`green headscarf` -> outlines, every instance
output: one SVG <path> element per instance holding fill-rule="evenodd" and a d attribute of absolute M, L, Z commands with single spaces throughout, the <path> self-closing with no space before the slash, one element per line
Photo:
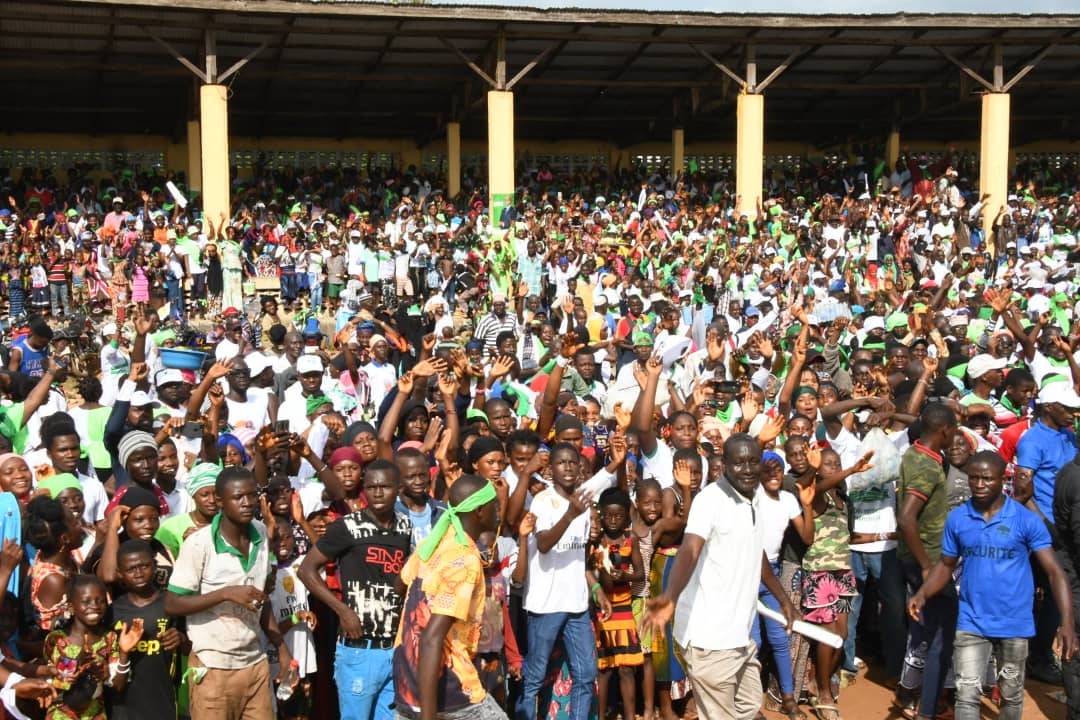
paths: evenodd
<path fill-rule="evenodd" d="M 460 545 L 464 546 L 468 544 L 467 535 L 460 522 L 459 515 L 465 513 L 471 512 L 496 499 L 497 495 L 494 485 L 490 482 L 486 482 L 482 487 L 470 495 L 457 505 L 448 505 L 447 509 L 432 528 L 429 535 L 420 545 L 417 551 L 422 560 L 427 561 L 435 551 L 449 528 L 453 527 L 455 540 Z"/>
<path fill-rule="evenodd" d="M 324 394 L 312 395 L 306 399 L 306 414 L 310 416 L 315 410 L 324 405 L 332 404 L 331 400 Z"/>
<path fill-rule="evenodd" d="M 193 497 L 197 491 L 209 486 L 214 486 L 218 475 L 221 471 L 221 467 L 214 463 L 200 463 L 191 468 L 187 476 L 186 485 L 187 492 Z"/>
<path fill-rule="evenodd" d="M 60 493 L 70 489 L 76 489 L 82 492 L 82 485 L 74 475 L 70 473 L 62 473 L 50 477 L 38 483 L 38 487 L 47 490 L 53 499 L 57 499 Z"/>

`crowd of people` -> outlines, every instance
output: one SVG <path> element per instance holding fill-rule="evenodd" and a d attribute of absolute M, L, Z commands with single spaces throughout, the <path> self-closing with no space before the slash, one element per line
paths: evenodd
<path fill-rule="evenodd" d="M 844 689 L 863 678 L 868 658 L 903 717 L 977 719 L 986 696 L 1011 720 L 1022 717 L 1026 676 L 1058 685 L 1070 719 L 1080 720 L 1075 601 L 1080 591 L 1080 466 L 1074 429 L 1080 414 L 1080 175 L 1073 166 L 1017 166 L 1008 198 L 978 196 L 970 159 L 905 153 L 894 167 L 868 158 L 768 172 L 761 202 L 745 204 L 726 175 L 627 168 L 570 173 L 520 166 L 514 198 L 488 208 L 483 183 L 467 174 L 457 197 L 443 192 L 444 179 L 419 169 L 256 169 L 253 179 L 235 179 L 231 212 L 206 218 L 178 175 L 132 169 L 15 170 L 2 181 L 0 280 L 4 338 L 0 376 L 0 700 L 11 717 L 414 720 L 758 719 L 767 709 L 793 719 L 840 720 Z"/>

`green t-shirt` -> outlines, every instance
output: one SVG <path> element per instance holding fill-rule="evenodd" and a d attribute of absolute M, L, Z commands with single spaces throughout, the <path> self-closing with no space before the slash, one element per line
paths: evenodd
<path fill-rule="evenodd" d="M 918 530 L 921 543 L 931 563 L 937 562 L 941 554 L 944 524 L 949 510 L 946 483 L 946 475 L 940 462 L 918 446 L 913 446 L 904 453 L 900 468 L 900 481 L 898 487 L 898 503 L 903 503 L 909 494 L 921 499 L 925 503 L 918 516 Z M 898 548 L 898 558 L 903 559 L 913 559 L 912 554 L 901 537 Z"/>
<path fill-rule="evenodd" d="M 24 413 L 24 403 L 17 403 L 0 411 L 0 433 L 11 440 L 14 452 L 21 455 L 24 451 L 29 434 L 23 419 Z"/>

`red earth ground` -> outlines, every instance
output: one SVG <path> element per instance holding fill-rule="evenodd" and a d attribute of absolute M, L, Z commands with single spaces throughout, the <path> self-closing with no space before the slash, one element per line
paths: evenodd
<path fill-rule="evenodd" d="M 868 678 L 866 671 L 860 672 L 856 683 L 841 690 L 839 704 L 842 720 L 899 720 L 903 717 L 898 709 L 892 705 L 893 692 L 880 682 L 873 679 L 873 669 Z M 1065 720 L 1066 710 L 1064 705 L 1050 698 L 1047 694 L 1059 689 L 1029 680 L 1027 684 L 1023 720 Z M 987 720 L 996 720 L 998 713 L 996 707 L 984 697 L 982 717 Z M 784 720 L 785 715 L 766 711 L 765 715 L 771 720 Z M 802 706 L 803 711 L 809 720 L 815 720 L 816 716 L 810 707 Z"/>

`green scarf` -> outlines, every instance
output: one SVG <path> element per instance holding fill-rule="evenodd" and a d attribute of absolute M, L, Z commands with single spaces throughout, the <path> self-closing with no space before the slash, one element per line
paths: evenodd
<path fill-rule="evenodd" d="M 427 561 L 439 545 L 447 531 L 452 525 L 456 542 L 463 546 L 467 545 L 467 536 L 460 522 L 459 514 L 471 512 L 496 499 L 497 495 L 493 483 L 487 482 L 484 486 L 470 495 L 457 505 L 449 505 L 446 510 L 432 528 L 426 539 L 422 542 L 417 551 L 422 560 Z"/>
<path fill-rule="evenodd" d="M 306 398 L 306 414 L 310 416 L 315 410 L 324 405 L 331 404 L 331 400 L 325 395 L 321 393 Z"/>

